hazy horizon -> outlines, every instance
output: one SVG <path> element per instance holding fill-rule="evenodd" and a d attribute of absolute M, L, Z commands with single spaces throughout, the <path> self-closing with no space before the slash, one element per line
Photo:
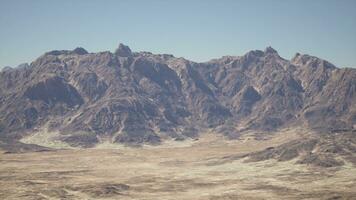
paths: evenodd
<path fill-rule="evenodd" d="M 201 62 L 227 55 L 238 56 L 255 49 L 263 50 L 266 46 L 271 46 L 278 51 L 283 58 L 291 59 L 296 52 L 316 56 L 329 61 L 339 67 L 356 67 L 356 1 L 346 0 L 341 2 L 335 0 L 297 1 L 233 1 L 163 1 L 159 0 L 151 1 L 72 1 L 52 2 L 40 0 L 36 1 L 22 1 L 18 0 L 10 1 L 0 0 L 0 26 L 2 30 L 0 34 L 0 68 L 6 66 L 14 67 L 25 62 L 30 63 L 45 52 L 53 50 L 72 49 L 81 46 L 90 52 L 107 51 L 114 51 L 119 42 L 126 44 L 134 51 L 149 51 L 155 53 L 165 53 L 195 61 Z"/>

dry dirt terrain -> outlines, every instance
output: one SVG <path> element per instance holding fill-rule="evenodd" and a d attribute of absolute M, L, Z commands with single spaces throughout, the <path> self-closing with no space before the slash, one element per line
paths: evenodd
<path fill-rule="evenodd" d="M 170 141 L 158 146 L 145 146 L 138 148 L 107 144 L 101 144 L 91 149 L 59 149 L 54 151 L 21 153 L 10 153 L 0 152 L 0 199 L 155 199 L 209 200 L 232 199 L 356 199 L 356 167 L 347 161 L 343 166 L 324 168 L 298 164 L 293 160 L 281 162 L 273 159 L 257 162 L 247 162 L 241 155 L 281 144 L 300 137 L 304 133 L 296 131 L 285 130 L 269 137 L 256 139 L 247 135 L 237 140 L 226 140 L 210 133 L 205 134 L 200 140 Z"/>

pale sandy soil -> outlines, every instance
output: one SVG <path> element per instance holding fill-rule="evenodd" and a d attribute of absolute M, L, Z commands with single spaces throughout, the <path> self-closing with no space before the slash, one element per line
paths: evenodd
<path fill-rule="evenodd" d="M 135 148 L 109 144 L 102 144 L 94 149 L 81 149 L 59 150 L 52 152 L 41 152 L 17 154 L 0 154 L 0 199 L 150 199 L 154 200 L 159 199 L 167 200 L 174 199 L 190 200 L 247 199 L 331 199 L 356 199 L 356 168 L 348 163 L 340 168 L 317 168 L 304 165 L 295 165 L 295 161 L 279 162 L 272 160 L 248 163 L 238 157 L 239 155 L 263 149 L 270 146 L 274 146 L 299 137 L 296 131 L 284 130 L 271 138 L 257 141 L 250 137 L 245 137 L 240 140 L 228 141 L 213 134 L 207 134 L 201 139 L 197 141 L 190 140 L 182 142 L 169 141 L 160 146 Z"/>

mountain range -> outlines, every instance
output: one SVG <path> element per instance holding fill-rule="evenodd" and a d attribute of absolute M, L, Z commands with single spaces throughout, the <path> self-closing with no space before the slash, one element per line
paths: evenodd
<path fill-rule="evenodd" d="M 115 52 L 106 52 L 90 53 L 81 47 L 71 50 L 56 50 L 45 53 L 30 64 L 24 64 L 16 68 L 5 67 L 0 73 L 0 146 L 20 145 L 24 138 L 38 134 L 50 135 L 53 140 L 62 142 L 73 147 L 93 147 L 101 142 L 120 143 L 131 145 L 139 145 L 146 144 L 157 145 L 166 140 L 184 140 L 189 138 L 198 139 L 200 135 L 208 131 L 220 134 L 229 139 L 237 139 L 248 131 L 272 132 L 287 127 L 301 127 L 320 133 L 329 133 L 356 130 L 356 68 L 338 68 L 329 62 L 313 56 L 298 53 L 290 60 L 280 57 L 277 51 L 268 46 L 264 51 L 254 50 L 240 56 L 226 56 L 203 63 L 199 63 L 167 54 L 153 54 L 149 52 L 132 52 L 128 46 L 120 44 Z"/>

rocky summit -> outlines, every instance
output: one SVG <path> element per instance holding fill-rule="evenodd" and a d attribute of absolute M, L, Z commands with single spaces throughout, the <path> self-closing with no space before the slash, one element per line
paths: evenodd
<path fill-rule="evenodd" d="M 47 52 L 31 63 L 14 68 L 6 67 L 0 73 L 0 145 L 19 144 L 22 138 L 37 134 L 47 134 L 59 141 L 75 147 L 92 147 L 101 142 L 120 143 L 132 145 L 149 144 L 156 145 L 167 139 L 183 140 L 189 138 L 197 138 L 207 130 L 231 139 L 238 138 L 247 131 L 252 130 L 268 132 L 287 127 L 307 127 L 317 132 L 352 131 L 356 128 L 356 69 L 348 68 L 338 68 L 326 61 L 316 57 L 297 53 L 291 60 L 284 59 L 271 47 L 267 47 L 264 51 L 258 50 L 251 51 L 242 56 L 226 56 L 203 63 L 199 63 L 165 54 L 154 54 L 147 52 L 133 52 L 128 46 L 120 44 L 114 53 L 110 52 L 89 53 L 83 48 Z"/>

